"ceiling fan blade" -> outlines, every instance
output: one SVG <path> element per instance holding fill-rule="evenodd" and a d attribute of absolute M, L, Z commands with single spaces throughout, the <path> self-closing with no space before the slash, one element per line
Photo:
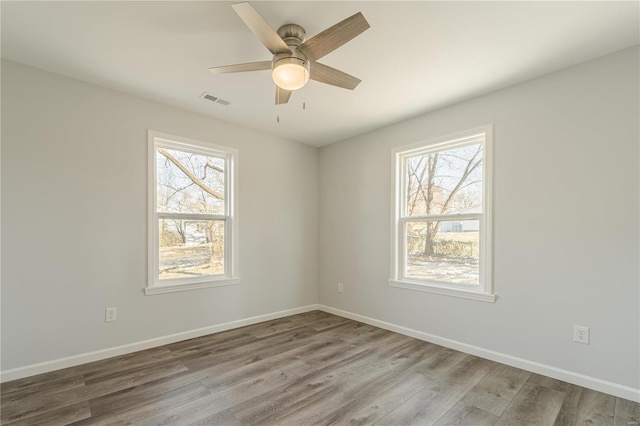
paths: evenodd
<path fill-rule="evenodd" d="M 360 11 L 352 16 L 340 22 L 311 38 L 300 45 L 296 50 L 302 53 L 312 62 L 319 59 L 329 53 L 351 40 L 369 28 L 370 26 Z"/>
<path fill-rule="evenodd" d="M 276 105 L 289 103 L 287 102 L 289 101 L 292 91 L 290 91 L 283 89 L 276 85 L 276 92 L 275 101 Z"/>
<path fill-rule="evenodd" d="M 291 51 L 287 45 L 277 33 L 251 5 L 247 2 L 232 5 L 233 9 L 251 30 L 260 40 L 274 55 L 278 53 L 286 53 Z"/>
<path fill-rule="evenodd" d="M 272 65 L 272 61 L 263 61 L 259 62 L 256 62 L 239 64 L 208 68 L 210 71 L 215 74 L 230 73 L 252 71 L 266 70 L 271 69 Z"/>
<path fill-rule="evenodd" d="M 347 89 L 353 90 L 361 81 L 360 79 L 336 69 L 320 63 L 315 62 L 311 64 L 310 79 L 323 83 Z"/>

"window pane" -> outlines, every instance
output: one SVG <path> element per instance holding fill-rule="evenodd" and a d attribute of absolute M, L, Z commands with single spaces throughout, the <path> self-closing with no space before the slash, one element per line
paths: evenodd
<path fill-rule="evenodd" d="M 224 274 L 224 220 L 201 220 L 159 219 L 159 280 L 178 278 L 218 275 Z"/>
<path fill-rule="evenodd" d="M 441 221 L 409 222 L 406 226 L 406 277 L 449 283 L 479 284 L 479 220 L 463 220 L 461 221 Z"/>
<path fill-rule="evenodd" d="M 407 157 L 405 161 L 406 177 L 406 216 L 437 215 L 459 213 L 482 213 L 482 179 L 483 157 L 482 144 L 475 144 L 453 149 Z"/>
<path fill-rule="evenodd" d="M 156 157 L 157 179 L 157 212 L 209 214 L 224 214 L 224 177 L 225 160 L 221 158 L 178 151 L 172 149 L 158 148 Z"/>

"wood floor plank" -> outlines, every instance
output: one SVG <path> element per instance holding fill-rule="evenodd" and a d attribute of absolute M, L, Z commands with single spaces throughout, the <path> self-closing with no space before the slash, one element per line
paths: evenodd
<path fill-rule="evenodd" d="M 8 426 L 61 426 L 66 425 L 89 418 L 91 414 L 88 402 L 87 401 L 68 406 L 55 410 L 49 411 L 39 415 L 29 417 L 29 418 L 12 423 Z"/>
<path fill-rule="evenodd" d="M 42 374 L 2 383 L 0 385 L 0 391 L 3 398 L 8 395 L 19 392 L 29 393 L 29 389 L 36 392 L 43 387 L 55 382 L 61 382 L 71 377 L 76 377 L 80 374 L 73 369 L 65 369 Z"/>
<path fill-rule="evenodd" d="M 526 383 L 542 386 L 564 393 L 565 397 L 561 408 L 555 421 L 555 425 L 560 426 L 570 424 L 574 425 L 583 424 L 608 425 L 613 424 L 615 405 L 615 397 L 591 390 L 555 379 L 537 374 L 532 374 Z"/>
<path fill-rule="evenodd" d="M 2 409 L 1 418 L 3 423 L 19 420 L 38 415 L 61 408 L 112 393 L 135 387 L 140 384 L 171 376 L 188 369 L 178 361 L 173 362 L 139 369 L 132 375 L 128 374 L 112 377 L 98 383 L 55 393 L 35 394 L 27 396 L 18 401 L 2 401 Z"/>
<path fill-rule="evenodd" d="M 434 424 L 458 402 L 466 392 L 471 389 L 496 366 L 496 363 L 472 356 L 467 356 L 457 363 L 438 379 L 426 385 L 424 389 L 381 419 L 375 424 L 380 425 L 412 425 L 416 424 L 425 425 Z"/>
<path fill-rule="evenodd" d="M 259 371 L 265 366 L 270 366 L 276 368 L 283 363 L 291 359 L 291 353 L 305 347 L 306 339 L 292 340 L 285 343 L 280 342 L 272 347 L 264 348 L 258 352 L 252 352 L 242 351 L 235 356 L 219 359 L 215 362 L 198 363 L 194 368 L 194 364 L 187 364 L 192 371 L 203 371 L 207 373 L 201 380 L 210 380 L 207 386 L 211 386 L 215 383 L 207 377 L 219 377 L 223 378 L 230 374 L 234 376 L 245 374 L 250 374 L 249 371 Z M 210 365 L 203 369 L 203 365 Z"/>
<path fill-rule="evenodd" d="M 499 365 L 495 362 L 469 355 L 456 364 L 450 369 L 435 381 L 427 385 L 427 389 L 444 393 L 462 395 L 470 390 L 474 387 L 489 373 Z"/>
<path fill-rule="evenodd" d="M 399 372 L 392 371 L 389 377 L 384 376 L 355 393 L 351 394 L 351 399 L 342 407 L 330 416 L 330 424 L 342 424 L 348 419 L 348 423 L 357 425 L 372 424 L 386 415 L 425 388 L 430 383 L 434 382 L 433 373 L 429 378 L 417 372 L 434 371 L 429 368 L 434 365 L 431 358 L 436 354 L 442 355 L 442 347 L 421 341 L 422 357 L 412 366 L 403 367 Z M 447 369 L 439 368 L 441 375 L 445 373 Z M 439 360 L 436 364 L 443 366 Z M 463 360 L 459 358 L 454 361 Z M 453 368 L 453 363 L 449 368 Z"/>
<path fill-rule="evenodd" d="M 360 342 L 365 343 L 371 340 L 375 340 L 382 336 L 389 333 L 387 330 L 382 329 L 365 324 L 359 323 L 354 324 L 350 322 L 346 322 L 325 332 L 328 338 L 337 338 L 350 343 L 358 343 Z"/>
<path fill-rule="evenodd" d="M 237 382 L 260 375 L 265 371 L 287 368 L 298 365 L 303 366 L 307 373 L 318 366 L 312 368 L 308 363 L 304 362 L 305 354 L 317 351 L 327 354 L 322 350 L 327 348 L 327 342 L 318 342 L 314 340 L 306 340 L 295 347 L 290 347 L 285 351 L 269 357 L 245 364 L 236 368 L 229 368 L 206 377 L 202 379 L 202 383 L 209 389 L 213 391 L 221 387 L 232 385 Z M 343 344 L 337 348 L 333 348 L 333 344 L 328 346 L 334 351 L 342 356 L 346 357 L 351 354 L 363 351 L 366 348 L 355 348 L 351 347 L 345 348 Z"/>
<path fill-rule="evenodd" d="M 372 359 L 369 363 L 356 368 L 351 369 L 342 379 L 341 391 L 345 393 L 348 397 L 359 398 L 370 388 L 384 388 L 398 376 L 404 372 L 409 370 L 413 372 L 417 371 L 425 360 L 434 349 L 433 346 L 420 341 L 415 340 L 403 343 L 392 352 L 388 351 L 384 353 L 380 353 L 377 359 Z"/>
<path fill-rule="evenodd" d="M 356 426 L 373 424 L 424 388 L 430 379 L 409 369 L 405 372 L 394 377 L 385 384 L 377 383 L 347 398 L 335 409 L 328 412 L 322 424 L 331 425 L 338 425 L 347 424 Z"/>
<path fill-rule="evenodd" d="M 460 404 L 462 405 L 475 407 L 493 414 L 497 416 L 501 416 L 506 408 L 527 380 L 531 373 L 512 367 L 504 365 L 498 365 L 461 399 Z"/>
<path fill-rule="evenodd" d="M 85 376 L 85 380 L 90 381 L 98 379 L 101 377 L 112 374 L 147 366 L 154 363 L 170 361 L 171 353 L 167 348 L 162 347 L 158 348 L 154 348 L 108 359 L 102 360 L 87 364 L 78 367 L 78 371 Z"/>
<path fill-rule="evenodd" d="M 91 414 L 98 415 L 108 413 L 111 407 L 119 407 L 119 409 L 124 410 L 135 407 L 141 403 L 161 398 L 165 395 L 173 391 L 179 391 L 186 387 L 192 386 L 198 389 L 201 385 L 199 380 L 206 376 L 206 370 L 195 372 L 184 371 L 171 376 L 145 382 L 138 385 L 108 393 L 99 395 L 89 399 L 95 401 L 99 401 L 101 407 L 99 412 Z"/>
<path fill-rule="evenodd" d="M 554 390 L 567 393 L 570 392 L 575 385 L 549 377 L 534 373 L 531 373 L 527 381 L 528 384 L 543 386 Z"/>
<path fill-rule="evenodd" d="M 156 426 L 195 423 L 209 417 L 215 417 L 222 412 L 236 405 L 257 397 L 291 382 L 308 372 L 308 366 L 294 360 L 292 364 L 281 370 L 268 370 L 259 375 L 247 380 L 219 389 L 208 396 L 179 407 L 168 407 L 168 409 L 138 423 L 141 426 Z"/>
<path fill-rule="evenodd" d="M 434 353 L 426 363 L 424 363 L 418 372 L 428 378 L 437 379 L 453 368 L 457 364 L 469 356 L 469 355 L 460 352 L 445 348 L 439 346 L 439 350 Z"/>
<path fill-rule="evenodd" d="M 317 331 L 325 330 L 339 325 L 344 324 L 350 321 L 348 319 L 334 315 L 330 315 L 312 322 L 306 325 L 309 327 Z"/>
<path fill-rule="evenodd" d="M 441 418 L 434 425 L 441 426 L 461 425 L 472 426 L 490 426 L 495 424 L 499 417 L 494 414 L 474 406 L 458 403 L 452 408 Z"/>
<path fill-rule="evenodd" d="M 453 395 L 438 392 L 425 388 L 408 400 L 376 422 L 375 425 L 401 426 L 402 425 L 432 425 L 454 405 L 459 398 Z"/>
<path fill-rule="evenodd" d="M 332 315 L 322 311 L 317 310 L 308 312 L 287 317 L 289 321 L 297 323 L 301 325 L 307 325 L 326 318 Z"/>
<path fill-rule="evenodd" d="M 85 384 L 84 376 L 80 374 L 76 374 L 74 375 L 69 375 L 57 380 L 44 382 L 36 386 L 31 386 L 10 392 L 2 393 L 2 401 L 5 403 L 12 402 L 16 402 L 29 396 L 33 396 L 36 394 L 49 394 L 56 393 L 84 386 Z"/>
<path fill-rule="evenodd" d="M 614 426 L 636 426 L 640 425 L 640 404 L 635 402 L 620 398 L 616 398 L 614 424 Z"/>
<path fill-rule="evenodd" d="M 513 426 L 511 425 L 553 425 L 563 403 L 566 395 L 562 392 L 558 391 L 542 386 L 526 382 L 500 418 L 495 425 Z"/>
<path fill-rule="evenodd" d="M 341 347 L 326 347 L 319 350 L 315 353 L 311 350 L 307 350 L 301 354 L 296 356 L 297 359 L 309 365 L 314 369 L 320 369 L 332 364 L 340 361 L 371 348 L 371 346 L 366 344 L 360 345 L 350 344 L 346 344 Z M 388 342 L 392 342 L 392 339 L 383 337 L 379 340 L 381 346 Z"/>
<path fill-rule="evenodd" d="M 171 358 L 180 358 L 195 354 L 208 352 L 217 354 L 232 350 L 245 345 L 259 341 L 256 337 L 248 333 L 234 336 L 227 339 L 213 340 L 209 340 L 205 342 L 200 342 L 198 341 L 192 342 L 188 345 L 183 345 L 171 349 Z"/>
<path fill-rule="evenodd" d="M 228 362 L 244 360 L 248 363 L 256 361 L 296 347 L 306 338 L 318 333 L 312 329 L 304 328 L 298 328 L 296 329 L 287 331 L 257 341 L 220 354 L 208 351 L 204 353 L 182 358 L 179 359 L 191 370 L 196 370 L 220 364 L 222 362 Z"/>
<path fill-rule="evenodd" d="M 186 366 L 182 362 L 177 360 L 169 361 L 154 362 L 131 369 L 127 369 L 120 371 L 110 371 L 110 373 L 102 375 L 96 378 L 85 379 L 86 385 L 96 387 L 102 386 L 109 387 L 113 386 L 118 387 L 119 383 L 124 382 L 129 383 L 133 386 L 139 384 L 141 379 L 147 381 L 154 380 L 157 378 L 169 376 L 187 370 Z"/>
<path fill-rule="evenodd" d="M 172 352 L 176 352 L 184 349 L 197 348 L 225 343 L 245 339 L 248 337 L 254 340 L 257 339 L 248 331 L 246 326 L 241 328 L 235 329 L 198 337 L 177 342 L 165 345 L 168 350 Z"/>
<path fill-rule="evenodd" d="M 263 324 L 263 326 L 255 330 L 250 332 L 250 334 L 257 338 L 261 338 L 286 331 L 292 330 L 301 327 L 301 325 L 295 322 L 285 319 L 286 320 L 275 321 L 271 321 L 267 323 Z M 312 328 L 307 325 L 307 327 Z"/>
<path fill-rule="evenodd" d="M 115 401 L 108 396 L 89 401 L 92 415 L 91 420 L 86 422 L 87 425 L 99 425 L 130 424 L 154 416 L 159 411 L 169 407 L 180 406 L 193 401 L 198 400 L 211 394 L 207 389 L 198 382 L 160 394 L 139 394 L 132 398 L 128 398 L 125 403 L 121 400 Z"/>
<path fill-rule="evenodd" d="M 230 411 L 226 410 L 225 411 L 215 414 L 206 418 L 193 423 L 189 424 L 189 426 L 240 426 L 243 424 L 237 420 Z"/>
<path fill-rule="evenodd" d="M 377 356 L 374 348 L 369 348 L 350 357 L 314 371 L 310 374 L 265 394 L 235 406 L 230 410 L 242 423 L 257 424 L 278 411 L 285 410 L 299 401 L 306 398 L 310 398 L 317 393 L 336 386 L 338 379 L 361 362 L 365 362 Z"/>
<path fill-rule="evenodd" d="M 571 385 L 571 388 L 565 391 L 565 399 L 555 422 L 555 426 L 560 426 L 569 424 L 574 425 L 596 425 L 609 426 L 613 425 L 616 399 L 615 397 L 577 386 Z"/>
<path fill-rule="evenodd" d="M 332 408 L 341 404 L 345 398 L 344 394 L 341 392 L 338 384 L 334 384 L 324 387 L 319 387 L 316 391 L 309 394 L 305 397 L 296 399 L 293 403 L 276 410 L 270 415 L 260 419 L 259 424 L 267 426 L 296 425 L 300 426 L 320 424 L 324 424 L 324 419 L 326 415 Z M 252 419 L 251 423 L 254 424 Z"/>

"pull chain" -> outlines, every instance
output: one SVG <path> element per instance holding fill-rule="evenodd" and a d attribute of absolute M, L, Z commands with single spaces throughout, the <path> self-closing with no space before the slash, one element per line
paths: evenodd
<path fill-rule="evenodd" d="M 303 111 L 306 110 L 306 84 L 303 89 L 303 103 L 302 107 Z M 308 69 L 304 68 L 305 80 L 307 80 L 307 70 Z"/>

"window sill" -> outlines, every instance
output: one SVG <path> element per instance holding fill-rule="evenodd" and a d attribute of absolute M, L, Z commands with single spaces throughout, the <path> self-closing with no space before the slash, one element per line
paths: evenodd
<path fill-rule="evenodd" d="M 482 292 L 439 286 L 423 283 L 422 283 L 389 279 L 389 286 L 438 294 L 481 301 L 483 302 L 494 303 L 496 299 L 496 295 Z"/>
<path fill-rule="evenodd" d="M 207 288 L 239 284 L 241 280 L 238 276 L 234 278 L 228 278 L 212 281 L 184 284 L 161 285 L 143 288 L 145 295 L 152 295 L 175 292 L 195 290 Z"/>

